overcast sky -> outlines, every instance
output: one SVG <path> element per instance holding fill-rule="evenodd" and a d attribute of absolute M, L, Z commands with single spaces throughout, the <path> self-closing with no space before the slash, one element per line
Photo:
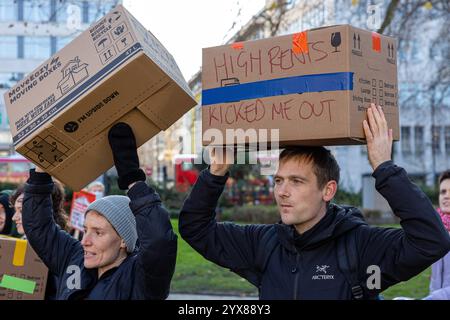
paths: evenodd
<path fill-rule="evenodd" d="M 233 34 L 228 32 L 235 21 L 241 24 L 245 23 L 264 6 L 266 0 L 174 0 L 170 1 L 154 0 L 124 0 L 123 4 L 145 27 L 153 33 L 174 57 L 187 82 L 201 67 L 202 48 L 220 45 Z M 241 8 L 241 14 L 238 20 L 238 9 Z"/>

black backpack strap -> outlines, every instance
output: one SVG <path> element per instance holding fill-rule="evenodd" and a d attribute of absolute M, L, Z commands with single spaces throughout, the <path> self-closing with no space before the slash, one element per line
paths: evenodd
<path fill-rule="evenodd" d="M 343 274 L 347 282 L 350 286 L 353 298 L 353 299 L 358 300 L 364 299 L 364 292 L 362 287 L 358 279 L 358 266 L 359 268 L 358 254 L 356 242 L 356 236 L 355 232 L 348 232 L 342 237 L 337 240 L 337 256 L 338 266 L 340 270 Z"/>

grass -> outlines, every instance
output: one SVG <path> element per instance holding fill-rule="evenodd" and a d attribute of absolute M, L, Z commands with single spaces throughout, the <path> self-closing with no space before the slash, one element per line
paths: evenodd
<path fill-rule="evenodd" d="M 417 299 L 421 299 L 429 294 L 429 283 L 431 275 L 431 266 L 424 271 L 418 275 L 407 281 L 399 283 L 389 288 L 382 293 L 382 296 L 386 299 L 392 299 L 395 297 L 403 296 Z M 401 226 L 397 224 L 398 225 L 381 225 L 381 227 L 389 227 L 398 228 Z"/>
<path fill-rule="evenodd" d="M 171 221 L 175 231 L 178 235 L 178 251 L 176 269 L 171 285 L 171 292 L 178 293 L 211 294 L 237 295 L 242 296 L 257 295 L 257 289 L 239 276 L 228 270 L 208 261 L 189 246 L 180 236 L 178 230 L 178 220 L 172 219 Z M 382 293 L 383 299 L 391 299 L 398 296 L 404 296 L 419 299 L 425 297 L 428 293 L 429 283 L 431 268 L 428 269 L 406 282 L 400 283 L 390 288 Z M 400 227 L 397 225 L 385 225 L 382 227 Z"/>
<path fill-rule="evenodd" d="M 171 292 L 178 293 L 218 294 L 246 296 L 251 295 L 257 295 L 257 289 L 245 280 L 232 272 L 213 263 L 205 259 L 187 244 L 180 236 L 178 230 L 178 220 L 172 219 L 171 221 L 175 231 L 178 236 L 178 251 L 176 267 L 173 279 L 171 283 Z"/>
<path fill-rule="evenodd" d="M 415 277 L 406 282 L 402 282 L 396 285 L 391 287 L 383 292 L 382 295 L 385 299 L 391 299 L 395 297 L 401 296 L 412 297 L 410 298 L 421 299 L 429 294 L 429 283 L 431 271 L 430 267 L 423 272 Z"/>

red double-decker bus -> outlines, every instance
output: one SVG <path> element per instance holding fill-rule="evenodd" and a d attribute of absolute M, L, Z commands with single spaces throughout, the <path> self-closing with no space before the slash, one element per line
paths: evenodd
<path fill-rule="evenodd" d="M 191 186 L 195 184 L 199 174 L 198 170 L 194 166 L 193 162 L 198 156 L 194 154 L 181 154 L 179 155 L 175 155 L 173 161 L 175 165 L 175 186 L 176 190 L 180 192 L 184 192 L 188 191 Z"/>
<path fill-rule="evenodd" d="M 13 156 L 0 157 L 0 182 L 5 183 L 12 183 L 17 184 L 24 183 L 28 179 L 29 175 L 29 169 L 33 167 L 33 164 L 27 159 L 20 155 L 11 155 Z"/>

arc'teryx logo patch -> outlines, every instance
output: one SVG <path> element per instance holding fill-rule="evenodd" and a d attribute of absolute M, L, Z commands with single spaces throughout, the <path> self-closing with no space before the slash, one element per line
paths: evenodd
<path fill-rule="evenodd" d="M 327 274 L 327 269 L 331 267 L 328 265 L 320 265 L 322 266 L 316 265 L 316 272 L 315 270 L 316 274 L 312 276 L 312 280 L 329 280 L 334 279 L 334 275 L 331 275 Z M 324 273 L 322 274 L 317 274 L 317 273 Z"/>
<path fill-rule="evenodd" d="M 331 266 L 325 265 L 321 265 L 323 266 L 316 265 L 316 273 L 318 272 L 322 272 L 326 274 L 327 272 L 326 270 Z"/>

